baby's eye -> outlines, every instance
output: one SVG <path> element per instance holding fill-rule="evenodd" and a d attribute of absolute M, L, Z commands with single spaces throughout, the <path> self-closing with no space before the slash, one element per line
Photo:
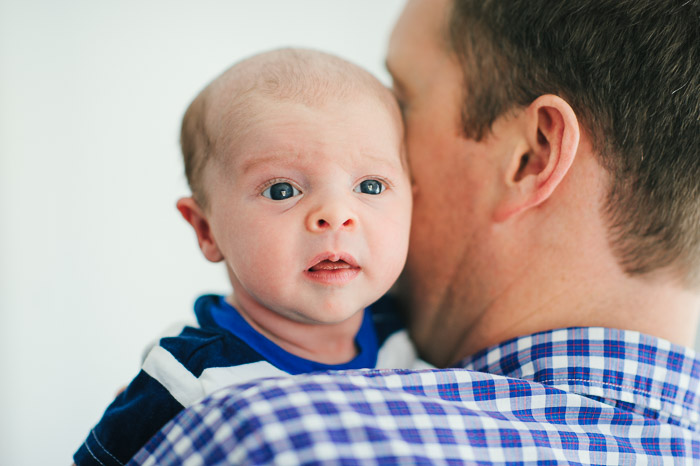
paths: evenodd
<path fill-rule="evenodd" d="M 262 192 L 262 196 L 269 198 L 273 200 L 282 200 L 287 199 L 300 194 L 300 191 L 289 183 L 284 182 L 280 182 L 272 185 L 267 188 Z"/>
<path fill-rule="evenodd" d="M 354 192 L 366 194 L 377 195 L 383 192 L 386 188 L 384 184 L 380 181 L 372 179 L 362 181 L 362 182 L 354 188 Z"/>

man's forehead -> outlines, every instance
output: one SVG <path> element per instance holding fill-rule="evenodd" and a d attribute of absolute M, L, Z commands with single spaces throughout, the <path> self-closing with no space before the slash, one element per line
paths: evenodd
<path fill-rule="evenodd" d="M 395 25 L 390 38 L 386 62 L 386 67 L 395 78 L 408 71 L 401 69 L 417 55 L 433 54 L 438 50 L 447 51 L 446 27 L 452 0 L 409 0 Z"/>
<path fill-rule="evenodd" d="M 419 45 L 422 43 L 429 42 L 433 45 L 443 45 L 450 12 L 451 10 L 452 0 L 410 0 L 406 5 L 394 26 L 390 39 L 390 43 L 408 41 L 415 45 Z"/>

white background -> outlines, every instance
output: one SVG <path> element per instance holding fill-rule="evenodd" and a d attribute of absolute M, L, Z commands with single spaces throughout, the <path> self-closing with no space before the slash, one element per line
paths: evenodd
<path fill-rule="evenodd" d="M 263 50 L 283 46 L 308 46 L 333 52 L 362 65 L 389 83 L 383 64 L 388 35 L 404 1 L 400 0 L 258 0 L 240 1 L 222 0 L 188 1 L 0 0 L 0 378 L 0 465 L 70 464 L 71 457 L 118 389 L 137 373 L 143 347 L 171 323 L 190 319 L 193 300 L 203 291 L 228 292 L 227 280 L 222 266 L 209 264 L 201 257 L 193 234 L 174 208 L 178 197 L 188 194 L 177 144 L 180 120 L 189 101 L 206 83 L 238 59 Z"/>
<path fill-rule="evenodd" d="M 192 304 L 198 293 L 229 291 L 223 267 L 206 262 L 197 248 L 194 235 L 174 207 L 178 197 L 188 194 L 178 147 L 180 118 L 189 102 L 204 85 L 238 59 L 263 50 L 283 46 L 308 46 L 336 53 L 369 69 L 388 84 L 382 63 L 390 30 L 403 5 L 403 0 L 186 1 L 0 0 L 0 378 L 0 465 L 70 464 L 72 455 L 120 387 L 138 372 L 142 348 L 171 323 L 190 318 Z"/>

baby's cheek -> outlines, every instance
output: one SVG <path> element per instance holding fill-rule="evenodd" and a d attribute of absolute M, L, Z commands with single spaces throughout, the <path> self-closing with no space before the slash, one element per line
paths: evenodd
<path fill-rule="evenodd" d="M 231 217 L 231 223 L 227 240 L 228 252 L 227 260 L 233 271 L 244 285 L 248 286 L 252 278 L 263 276 L 269 273 L 269 266 L 265 265 L 269 261 L 270 247 L 266 234 L 257 224 L 246 219 L 245 215 Z"/>
<path fill-rule="evenodd" d="M 406 259 L 408 244 L 407 224 L 403 222 L 398 222 L 385 229 L 385 233 L 375 245 L 375 252 L 372 256 L 383 258 L 376 265 L 381 268 L 378 272 L 384 277 L 384 281 L 391 285 L 398 277 L 403 268 Z"/>

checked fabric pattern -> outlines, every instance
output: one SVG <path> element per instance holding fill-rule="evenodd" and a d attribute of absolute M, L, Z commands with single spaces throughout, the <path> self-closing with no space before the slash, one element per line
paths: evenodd
<path fill-rule="evenodd" d="M 222 390 L 183 412 L 160 431 L 134 458 L 130 464 L 454 464 L 700 464 L 699 400 L 700 362 L 693 350 L 634 332 L 597 328 L 569 328 L 514 339 L 461 362 L 460 368 L 418 371 L 372 370 L 303 375 L 285 379 L 267 379 Z"/>

